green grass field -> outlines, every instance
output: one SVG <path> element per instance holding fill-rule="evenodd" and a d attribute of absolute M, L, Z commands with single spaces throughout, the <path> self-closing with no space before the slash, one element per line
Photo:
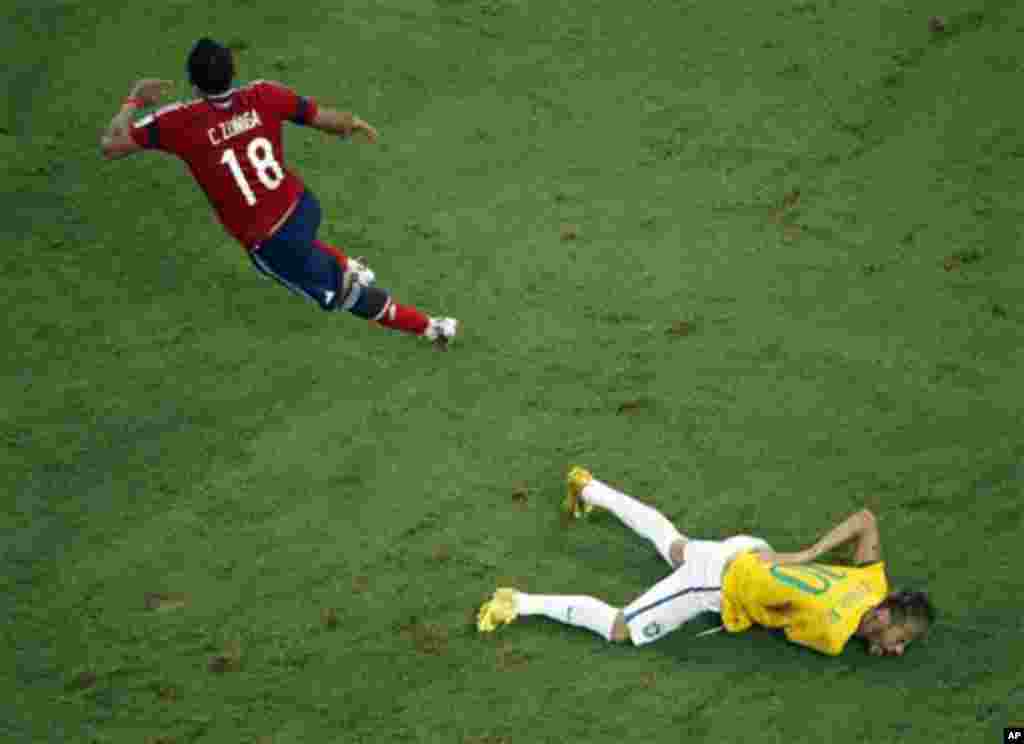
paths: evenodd
<path fill-rule="evenodd" d="M 1024 274 L 1019 255 L 1024 149 L 1020 96 L 1024 10 L 1014 1 L 844 3 L 829 1 L 366 0 L 291 8 L 273 1 L 144 4 L 15 1 L 8 10 L 1 126 L 5 343 L 0 388 L 4 645 L 0 657 L 0 740 L 14 742 L 386 743 L 531 744 L 542 742 L 997 742 L 1008 722 L 1024 723 L 1021 549 L 1024 472 Z M 752 530 L 783 550 L 811 542 L 834 521 L 866 503 L 879 515 L 892 577 L 932 591 L 943 622 L 902 660 L 870 658 L 855 642 L 840 659 L 825 658 L 761 632 L 694 638 L 714 617 L 642 649 L 609 645 L 587 632 L 533 619 L 479 638 L 470 618 L 496 584 L 628 602 L 666 572 L 655 552 L 608 515 L 563 529 L 556 510 L 567 464 L 576 463 L 665 511 L 689 535 L 712 538 Z M 323 237 L 365 256 L 397 299 L 460 318 L 466 331 L 449 354 L 345 315 L 328 316 L 261 278 L 225 233 L 179 161 L 149 153 L 109 164 L 99 156 L 98 137 L 136 77 L 183 78 L 184 57 L 195 38 L 208 33 L 234 45 L 242 79 L 271 78 L 365 117 L 381 130 L 377 147 L 341 143 L 300 127 L 286 133 L 289 160 L 324 205 Z M 186 593 L 184 606 L 154 612 L 144 598 L 149 592 Z M 241 653 L 240 668 L 211 672 L 209 662 L 227 647 Z M 927 17 L 946 12 L 947 31 L 932 35 Z M 576 225 L 576 240 L 560 240 L 562 225 Z"/>

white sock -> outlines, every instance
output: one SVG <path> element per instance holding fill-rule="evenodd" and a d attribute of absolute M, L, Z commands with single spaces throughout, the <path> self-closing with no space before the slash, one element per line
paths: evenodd
<path fill-rule="evenodd" d="M 519 592 L 517 596 L 517 613 L 522 616 L 541 615 L 563 623 L 585 628 L 610 641 L 613 626 L 619 610 L 593 597 L 578 595 L 542 595 Z"/>
<path fill-rule="evenodd" d="M 670 549 L 673 542 L 685 538 L 668 519 L 655 509 L 642 503 L 631 497 L 614 489 L 602 482 L 594 479 L 582 490 L 583 501 L 612 512 L 625 524 L 638 534 L 652 542 L 659 553 L 669 564 L 673 565 L 670 555 Z"/>

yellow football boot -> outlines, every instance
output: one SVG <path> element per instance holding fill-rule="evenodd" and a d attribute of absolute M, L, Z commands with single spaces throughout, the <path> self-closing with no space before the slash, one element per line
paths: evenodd
<path fill-rule="evenodd" d="M 484 603 L 480 608 L 477 615 L 477 626 L 479 632 L 493 632 L 501 624 L 511 623 L 518 616 L 517 599 L 517 590 L 510 588 L 498 588 L 491 599 Z"/>
<path fill-rule="evenodd" d="M 594 478 L 588 470 L 578 466 L 572 466 L 569 471 L 567 477 L 567 494 L 562 504 L 562 509 L 567 517 L 580 518 L 592 512 L 594 507 L 583 500 L 582 495 L 583 490 Z"/>

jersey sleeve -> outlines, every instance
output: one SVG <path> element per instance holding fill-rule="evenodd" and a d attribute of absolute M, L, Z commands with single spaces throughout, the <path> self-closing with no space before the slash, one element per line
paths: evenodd
<path fill-rule="evenodd" d="M 157 149 L 172 153 L 179 153 L 179 122 L 175 121 L 182 108 L 180 103 L 174 103 L 163 107 L 137 120 L 131 127 L 130 134 L 133 140 L 141 147 L 148 149 Z"/>
<path fill-rule="evenodd" d="M 134 142 L 141 147 L 147 149 L 155 149 L 158 147 L 159 137 L 158 125 L 153 115 L 149 114 L 134 122 L 130 130 L 130 135 Z"/>
<path fill-rule="evenodd" d="M 889 584 L 887 576 L 885 563 L 881 561 L 877 561 L 863 566 L 861 570 L 863 571 L 865 580 L 878 595 L 883 598 L 889 594 Z"/>
<path fill-rule="evenodd" d="M 259 80 L 254 84 L 260 95 L 260 99 L 264 107 L 282 121 L 288 121 L 301 125 L 310 125 L 314 120 L 318 111 L 318 105 L 313 98 L 301 96 L 288 87 L 280 83 L 263 80 Z"/>

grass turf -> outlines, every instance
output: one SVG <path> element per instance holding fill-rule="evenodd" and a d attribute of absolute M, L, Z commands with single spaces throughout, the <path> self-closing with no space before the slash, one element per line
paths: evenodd
<path fill-rule="evenodd" d="M 14 3 L 0 131 L 7 219 L 3 222 L 6 336 L 0 393 L 4 634 L 0 738 L 20 742 L 406 742 L 501 744 L 554 741 L 985 742 L 1024 716 L 1018 608 L 1022 465 L 1020 194 L 1020 107 L 1009 94 L 1019 76 L 1024 15 L 1012 2 L 969 1 L 937 36 L 927 29 L 932 7 L 912 1 L 848 7 L 837 3 L 402 2 L 397 0 L 289 9 L 273 3 L 169 3 L 153 9 L 102 2 Z M 583 631 L 532 620 L 480 639 L 470 625 L 473 609 L 499 583 L 627 601 L 665 572 L 651 549 L 607 516 L 563 530 L 554 511 L 571 461 L 657 505 L 693 536 L 755 531 L 781 548 L 811 541 L 834 520 L 865 503 L 879 514 L 893 577 L 930 588 L 943 615 L 933 637 L 899 661 L 870 659 L 857 647 L 832 660 L 758 633 L 693 639 L 703 622 L 642 649 L 609 646 Z M 180 77 L 187 46 L 205 32 L 233 43 L 243 78 L 276 77 L 321 100 L 358 111 L 382 130 L 378 147 L 344 145 L 293 127 L 286 136 L 290 162 L 325 204 L 324 238 L 364 255 L 398 299 L 463 319 L 466 332 L 449 355 L 349 317 L 328 317 L 260 278 L 222 231 L 177 161 L 150 154 L 111 164 L 98 158 L 97 136 L 135 76 Z M 147 610 L 146 594 L 183 592 L 182 606 Z"/>

